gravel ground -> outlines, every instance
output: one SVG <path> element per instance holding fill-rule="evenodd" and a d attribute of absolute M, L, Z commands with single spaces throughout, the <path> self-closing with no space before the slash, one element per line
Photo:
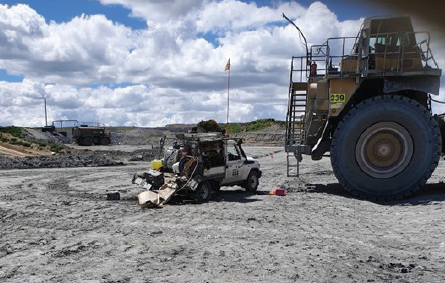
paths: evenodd
<path fill-rule="evenodd" d="M 445 282 L 445 239 L 444 235 L 445 209 L 445 162 L 441 162 L 426 186 L 409 199 L 390 203 L 375 203 L 354 198 L 341 188 L 334 176 L 328 158 L 317 162 L 306 160 L 301 164 L 301 178 L 286 177 L 286 155 L 281 148 L 245 148 L 248 154 L 259 158 L 263 172 L 258 193 L 250 195 L 238 187 L 224 188 L 210 202 L 202 204 L 184 203 L 166 205 L 160 209 L 142 209 L 137 204 L 137 195 L 141 190 L 130 183 L 133 173 L 147 168 L 147 162 L 127 162 L 128 166 L 5 170 L 0 171 L 0 215 L 2 226 L 0 232 L 0 282 L 262 282 Z M 288 192 L 286 197 L 269 196 L 267 191 L 279 187 L 285 188 Z M 106 191 L 120 191 L 121 201 L 106 201 Z"/>

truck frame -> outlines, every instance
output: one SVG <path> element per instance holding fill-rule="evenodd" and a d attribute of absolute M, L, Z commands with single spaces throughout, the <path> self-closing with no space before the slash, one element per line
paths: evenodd
<path fill-rule="evenodd" d="M 302 155 L 310 155 L 313 160 L 319 160 L 324 156 L 330 156 L 334 173 L 342 186 L 353 194 L 367 199 L 380 200 L 389 200 L 403 198 L 418 190 L 431 175 L 438 163 L 441 151 L 441 134 L 437 123 L 431 112 L 431 94 L 435 95 L 439 94 L 441 70 L 434 59 L 430 47 L 430 34 L 426 32 L 414 32 L 410 17 L 391 17 L 387 18 L 365 18 L 357 37 L 342 37 L 330 38 L 320 45 L 312 45 L 305 56 L 292 57 L 285 138 L 285 150 L 287 154 L 287 176 L 298 176 Z M 344 53 L 347 48 L 353 49 L 349 54 Z"/>

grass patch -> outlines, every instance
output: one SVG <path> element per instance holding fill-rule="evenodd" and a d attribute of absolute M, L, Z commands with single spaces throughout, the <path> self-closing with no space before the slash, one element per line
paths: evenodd
<path fill-rule="evenodd" d="M 271 126 L 275 124 L 275 120 L 273 119 L 263 119 L 261 120 L 257 120 L 249 123 L 248 127 L 247 125 L 247 130 L 248 132 L 253 131 L 260 131 Z"/>
<path fill-rule="evenodd" d="M 9 126 L 7 127 L 0 127 L 0 133 L 7 133 L 13 136 L 13 137 L 20 138 L 22 135 L 22 129 L 18 127 L 13 126 Z"/>
<path fill-rule="evenodd" d="M 8 142 L 9 140 L 7 137 L 3 136 L 2 132 L 1 134 L 0 132 L 0 141 L 3 142 Z"/>
<path fill-rule="evenodd" d="M 53 144 L 50 146 L 50 150 L 56 153 L 59 153 L 63 150 L 63 146 L 57 144 Z"/>
<path fill-rule="evenodd" d="M 246 127 L 243 123 L 229 123 L 229 134 L 232 134 L 244 132 Z M 225 125 L 220 126 L 224 129 L 225 127 Z"/>
<path fill-rule="evenodd" d="M 42 142 L 37 142 L 37 144 L 38 146 L 43 148 L 47 146 L 47 144 Z"/>
<path fill-rule="evenodd" d="M 22 146 L 27 147 L 31 147 L 31 143 L 26 142 L 22 142 Z"/>
<path fill-rule="evenodd" d="M 244 132 L 258 132 L 263 130 L 269 127 L 276 125 L 280 127 L 284 127 L 286 122 L 282 121 L 276 121 L 273 119 L 261 119 L 255 121 L 243 123 L 229 123 L 229 132 L 230 134 L 234 134 Z M 218 125 L 223 129 L 225 129 L 225 124 L 222 123 Z"/>

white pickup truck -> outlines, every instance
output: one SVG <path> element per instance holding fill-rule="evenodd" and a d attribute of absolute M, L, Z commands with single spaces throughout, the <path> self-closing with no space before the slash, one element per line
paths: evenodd
<path fill-rule="evenodd" d="M 132 182 L 143 186 L 151 192 L 145 194 L 153 199 L 157 198 L 158 205 L 165 204 L 174 194 L 184 194 L 193 197 L 196 201 L 201 202 L 209 200 L 213 191 L 218 191 L 223 186 L 240 185 L 250 192 L 256 192 L 262 172 L 258 161 L 246 155 L 241 146 L 242 139 L 225 138 L 217 133 L 208 133 L 206 134 L 189 134 L 177 135 L 177 139 L 172 148 L 165 149 L 162 161 L 162 166 L 156 170 L 151 169 L 143 172 L 139 172 L 134 175 Z M 142 202 L 147 202 L 146 197 Z M 139 198 L 139 202 L 141 205 L 141 198 Z"/>

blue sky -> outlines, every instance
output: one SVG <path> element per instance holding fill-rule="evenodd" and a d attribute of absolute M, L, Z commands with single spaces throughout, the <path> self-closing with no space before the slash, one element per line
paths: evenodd
<path fill-rule="evenodd" d="M 47 99 L 50 120 L 72 119 L 101 122 L 110 125 L 163 126 L 170 123 L 195 123 L 206 119 L 225 120 L 225 103 L 227 75 L 224 69 L 227 59 L 231 57 L 231 121 L 239 122 L 265 118 L 285 119 L 289 63 L 292 55 L 302 55 L 304 51 L 294 30 L 281 17 L 282 11 L 297 23 L 306 35 L 310 44 L 321 44 L 327 37 L 344 36 L 356 36 L 363 17 L 393 14 L 369 1 L 247 1 L 233 0 L 215 1 L 193 0 L 146 1 L 134 0 L 25 0 L 21 1 L 1 0 L 0 5 L 0 120 L 0 125 L 41 126 L 44 120 L 42 100 Z"/>
<path fill-rule="evenodd" d="M 42 1 L 36 0 L 26 0 L 20 1 L 2 0 L 1 3 L 12 5 L 19 3 L 26 4 L 35 10 L 41 15 L 44 16 L 47 21 L 53 20 L 59 23 L 62 22 L 67 22 L 76 16 L 80 16 L 82 14 L 103 14 L 110 20 L 119 22 L 127 26 L 129 26 L 135 29 L 146 28 L 147 26 L 145 22 L 141 19 L 137 19 L 129 16 L 131 11 L 120 5 L 102 5 L 99 1 L 89 0 L 46 0 Z"/>

